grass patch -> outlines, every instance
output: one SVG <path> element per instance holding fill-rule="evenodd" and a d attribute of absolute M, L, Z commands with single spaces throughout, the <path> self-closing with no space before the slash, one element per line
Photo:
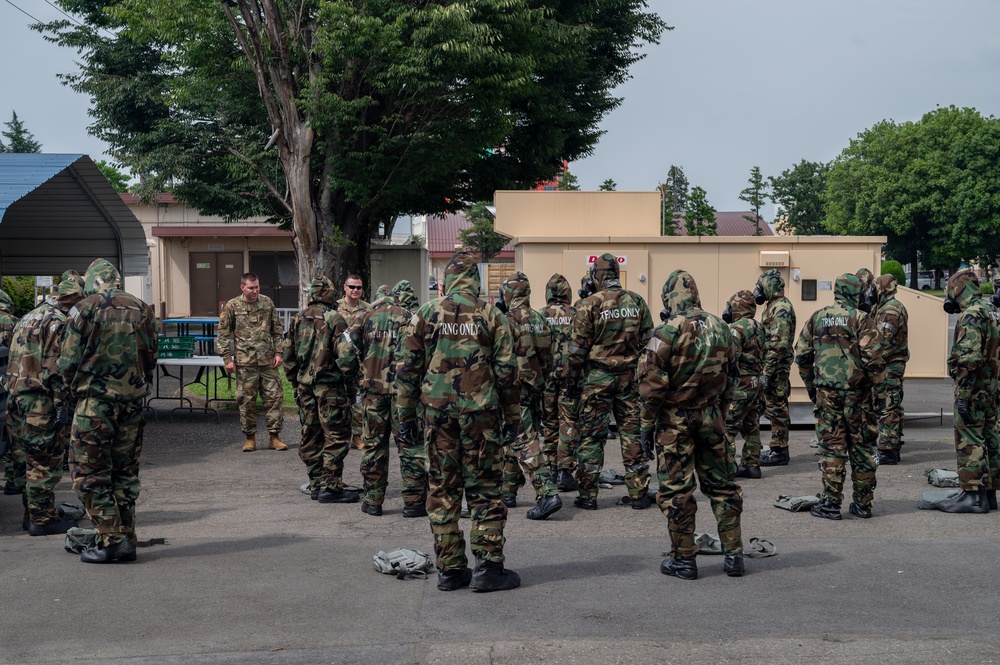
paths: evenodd
<path fill-rule="evenodd" d="M 235 399 L 236 386 L 235 377 L 230 381 L 221 370 L 215 370 L 217 375 L 211 379 L 214 384 L 217 380 L 217 395 L 218 399 Z M 286 377 L 283 370 L 279 369 L 279 376 L 281 381 L 284 394 L 282 404 L 291 406 L 296 404 L 293 388 Z M 196 384 L 187 386 L 187 391 L 194 395 L 205 396 L 206 390 L 204 385 Z"/>

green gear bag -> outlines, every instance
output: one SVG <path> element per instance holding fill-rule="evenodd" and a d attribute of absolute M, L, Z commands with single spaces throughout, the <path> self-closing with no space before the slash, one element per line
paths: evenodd
<path fill-rule="evenodd" d="M 65 533 L 64 547 L 67 551 L 76 554 L 80 554 L 86 549 L 97 546 L 97 534 L 96 529 L 88 528 L 72 527 Z"/>
<path fill-rule="evenodd" d="M 794 512 L 799 512 L 808 510 L 813 506 L 819 503 L 820 499 L 818 494 L 816 495 L 795 496 L 781 495 L 773 502 L 773 506 Z"/>
<path fill-rule="evenodd" d="M 927 482 L 937 487 L 948 488 L 956 488 L 960 486 L 959 481 L 959 477 L 957 472 L 939 468 L 925 469 L 924 474 L 927 478 Z"/>
<path fill-rule="evenodd" d="M 426 579 L 434 567 L 432 559 L 426 554 L 416 549 L 398 548 L 388 552 L 380 551 L 373 557 L 373 566 L 376 571 L 385 574 L 395 575 L 399 579 L 415 578 Z"/>

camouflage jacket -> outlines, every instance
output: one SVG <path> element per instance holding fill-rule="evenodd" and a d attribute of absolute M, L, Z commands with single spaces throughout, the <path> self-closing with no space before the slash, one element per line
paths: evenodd
<path fill-rule="evenodd" d="M 861 292 L 861 281 L 855 274 L 843 274 L 836 279 L 834 290 L 834 303 L 815 312 L 803 327 L 796 345 L 795 361 L 799 368 L 799 373 L 808 390 L 818 387 L 834 390 L 869 390 L 874 384 L 877 389 L 883 375 L 885 363 L 881 351 L 878 334 L 873 319 L 857 308 Z"/>
<path fill-rule="evenodd" d="M 361 314 L 371 309 L 372 305 L 365 301 L 360 299 L 356 305 L 352 306 L 347 303 L 346 298 L 341 298 L 337 303 L 336 309 L 348 323 L 349 327 L 355 325 Z"/>
<path fill-rule="evenodd" d="M 397 372 L 397 399 L 400 421 L 414 420 L 418 402 L 432 408 L 460 413 L 502 409 L 507 423 L 520 423 L 519 391 L 516 384 L 516 365 L 512 353 L 512 339 L 499 310 L 480 299 L 480 281 L 476 257 L 460 251 L 452 258 L 445 271 L 444 296 L 421 306 L 413 316 L 399 352 Z"/>
<path fill-rule="evenodd" d="M 69 311 L 57 367 L 68 390 L 76 397 L 90 396 L 117 401 L 131 401 L 144 398 L 150 391 L 157 358 L 158 337 L 152 308 L 134 296 L 120 289 L 121 279 L 117 270 L 105 259 L 97 259 L 87 270 L 84 290 L 87 295 Z"/>
<path fill-rule="evenodd" d="M 234 361 L 237 366 L 256 367 L 265 367 L 273 365 L 274 357 L 282 353 L 283 326 L 271 299 L 263 295 L 259 295 L 255 303 L 248 303 L 242 295 L 228 301 L 223 308 L 217 330 L 217 346 L 225 364 Z M 235 355 L 232 347 L 235 343 Z"/>
<path fill-rule="evenodd" d="M 360 315 L 342 342 L 341 356 L 353 358 L 360 367 L 358 386 L 363 391 L 384 395 L 395 394 L 395 355 L 399 338 L 406 329 L 410 316 L 408 311 L 397 304 L 391 291 L 389 294 L 376 300 L 371 307 Z"/>
<path fill-rule="evenodd" d="M 55 298 L 50 296 L 39 306 L 20 319 L 14 329 L 10 350 L 7 372 L 4 377 L 4 385 L 11 396 L 35 393 L 52 396 L 59 404 L 65 401 L 65 389 L 57 368 L 57 361 L 61 351 L 63 331 L 68 316 Z"/>
<path fill-rule="evenodd" d="M 954 340 L 948 360 L 949 375 L 954 381 L 955 398 L 968 400 L 975 392 L 984 391 L 995 397 L 1000 373 L 1000 329 L 998 325 L 999 311 L 985 298 L 981 297 L 979 283 L 971 270 L 960 270 L 949 278 L 946 288 L 946 296 L 956 300 L 961 310 L 954 329 Z"/>
<path fill-rule="evenodd" d="M 4 291 L 0 290 L 0 346 L 11 347 L 13 329 L 18 322 L 18 318 L 12 314 L 13 302 L 9 296 Z"/>
<path fill-rule="evenodd" d="M 781 371 L 789 371 L 793 358 L 794 337 L 796 330 L 796 316 L 792 304 L 784 295 L 784 285 L 777 271 L 768 271 L 761 275 L 759 283 L 767 300 L 762 319 L 765 335 L 765 351 L 762 374 L 770 377 Z"/>
<path fill-rule="evenodd" d="M 750 291 L 740 291 L 729 300 L 729 307 L 732 318 L 730 328 L 738 361 L 741 388 L 749 388 L 756 387 L 763 368 L 765 338 L 763 325 L 755 319 L 756 307 Z"/>
<path fill-rule="evenodd" d="M 878 302 L 877 308 L 873 314 L 874 322 L 879 333 L 883 357 L 887 365 L 905 363 L 909 360 L 908 337 L 908 314 L 904 305 L 896 299 L 897 285 L 895 278 L 890 275 L 883 275 L 876 279 L 875 286 Z"/>
<path fill-rule="evenodd" d="M 740 377 L 730 328 L 721 318 L 702 310 L 697 287 L 691 275 L 677 269 L 667 279 L 661 293 L 667 319 L 656 328 L 638 364 L 639 393 L 641 397 L 641 427 L 644 432 L 653 429 L 664 407 L 695 410 L 715 404 L 720 405 L 730 401 Z"/>
<path fill-rule="evenodd" d="M 527 276 L 518 271 L 514 273 L 504 281 L 501 291 L 508 310 L 504 318 L 512 334 L 513 352 L 517 366 L 517 379 L 522 391 L 541 391 L 551 370 L 551 350 L 552 338 L 545 317 L 530 308 L 530 286 Z"/>
<path fill-rule="evenodd" d="M 571 296 L 569 283 L 562 275 L 554 274 L 546 284 L 546 296 L 547 306 L 538 312 L 545 317 L 551 334 L 551 345 L 550 349 L 551 367 L 550 381 L 561 383 L 568 377 L 568 351 L 570 335 L 576 310 L 570 303 Z"/>
<path fill-rule="evenodd" d="M 293 317 L 286 336 L 283 355 L 283 366 L 290 383 L 295 387 L 299 385 L 309 386 L 344 382 L 344 364 L 338 352 L 338 343 L 347 328 L 347 321 L 334 309 L 335 297 L 333 282 L 321 275 L 312 281 L 308 295 L 308 306 Z"/>

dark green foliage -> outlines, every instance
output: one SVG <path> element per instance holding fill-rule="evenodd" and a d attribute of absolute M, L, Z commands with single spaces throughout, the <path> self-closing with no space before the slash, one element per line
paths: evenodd
<path fill-rule="evenodd" d="M 20 317 L 35 308 L 35 281 L 33 276 L 2 276 L 2 290 L 7 293 L 10 297 L 13 304 L 13 312 L 16 316 Z"/>
<path fill-rule="evenodd" d="M 694 187 L 691 191 L 686 206 L 684 219 L 688 236 L 718 236 L 715 214 L 717 210 L 708 203 L 705 190 L 700 187 Z"/>
<path fill-rule="evenodd" d="M 751 207 L 752 214 L 742 216 L 755 225 L 755 230 L 753 235 L 760 236 L 763 234 L 761 225 L 765 222 L 760 214 L 762 208 L 768 195 L 768 188 L 761 173 L 759 166 L 753 166 L 748 181 L 748 187 L 741 191 L 739 198 L 748 203 Z"/>
<path fill-rule="evenodd" d="M 671 165 L 665 182 L 659 184 L 658 188 L 661 198 L 661 236 L 673 236 L 677 235 L 675 219 L 685 213 L 689 192 L 689 183 L 680 166 Z"/>
<path fill-rule="evenodd" d="M 12 116 L 11 120 L 4 124 L 7 130 L 0 132 L 6 143 L 0 140 L 0 152 L 15 153 L 37 153 L 41 152 L 41 144 L 35 140 L 32 133 L 26 129 L 23 123 L 18 117 L 16 112 L 12 112 Z"/>
<path fill-rule="evenodd" d="M 902 266 L 899 261 L 893 260 L 886 260 L 881 263 L 881 268 L 880 275 L 892 274 L 900 285 L 905 285 L 905 273 Z"/>
<path fill-rule="evenodd" d="M 483 263 L 488 263 L 491 258 L 500 252 L 511 239 L 494 231 L 495 219 L 488 209 L 486 202 L 479 202 L 472 205 L 466 213 L 466 219 L 471 222 L 471 226 L 459 232 L 459 237 L 465 249 L 480 256 Z"/>
<path fill-rule="evenodd" d="M 779 233 L 791 235 L 821 235 L 829 233 L 824 223 L 826 216 L 826 178 L 829 165 L 803 160 L 799 164 L 782 172 L 778 177 L 772 176 L 768 178 L 771 188 L 771 200 L 781 208 L 782 212 L 776 217 L 775 226 Z"/>

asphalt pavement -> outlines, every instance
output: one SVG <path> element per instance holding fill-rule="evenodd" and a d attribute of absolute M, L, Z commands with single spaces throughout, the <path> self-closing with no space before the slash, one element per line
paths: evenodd
<path fill-rule="evenodd" d="M 661 575 L 658 567 L 668 546 L 666 519 L 655 507 L 641 512 L 615 504 L 624 488 L 603 489 L 595 513 L 575 509 L 567 492 L 562 510 L 543 523 L 526 520 L 529 492 L 507 521 L 507 565 L 522 575 L 523 587 L 500 593 L 438 592 L 434 580 L 401 580 L 374 572 L 370 559 L 380 550 L 406 546 L 434 552 L 427 520 L 402 518 L 397 459 L 393 456 L 384 516 L 362 515 L 358 505 L 322 505 L 299 493 L 306 474 L 297 453 L 298 420 L 287 417 L 283 435 L 292 450 L 243 453 L 236 413 L 222 413 L 220 424 L 203 415 L 182 415 L 171 424 L 165 410 L 146 429 L 137 517 L 139 539 L 164 538 L 167 544 L 140 549 L 135 564 L 89 565 L 63 550 L 62 537 L 30 537 L 21 530 L 20 497 L 0 496 L 0 663 L 188 663 L 192 664 L 407 663 L 792 663 L 991 663 L 1000 660 L 997 614 L 1000 514 L 954 515 L 916 509 L 929 467 L 954 468 L 949 381 L 907 382 L 906 409 L 940 415 L 906 423 L 902 465 L 879 468 L 874 519 L 833 522 L 774 508 L 778 494 L 815 494 L 821 487 L 809 428 L 792 432 L 790 466 L 765 470 L 763 480 L 744 480 L 743 535 L 773 541 L 778 556 L 749 560 L 744 578 L 727 578 L 719 556 L 699 556 L 700 580 L 683 581 Z M 698 530 L 716 531 L 708 503 L 699 493 Z M 346 481 L 360 485 L 358 450 L 347 457 Z M 617 441 L 608 441 L 606 467 L 622 468 Z M 67 482 L 59 486 L 58 500 L 76 502 Z"/>

